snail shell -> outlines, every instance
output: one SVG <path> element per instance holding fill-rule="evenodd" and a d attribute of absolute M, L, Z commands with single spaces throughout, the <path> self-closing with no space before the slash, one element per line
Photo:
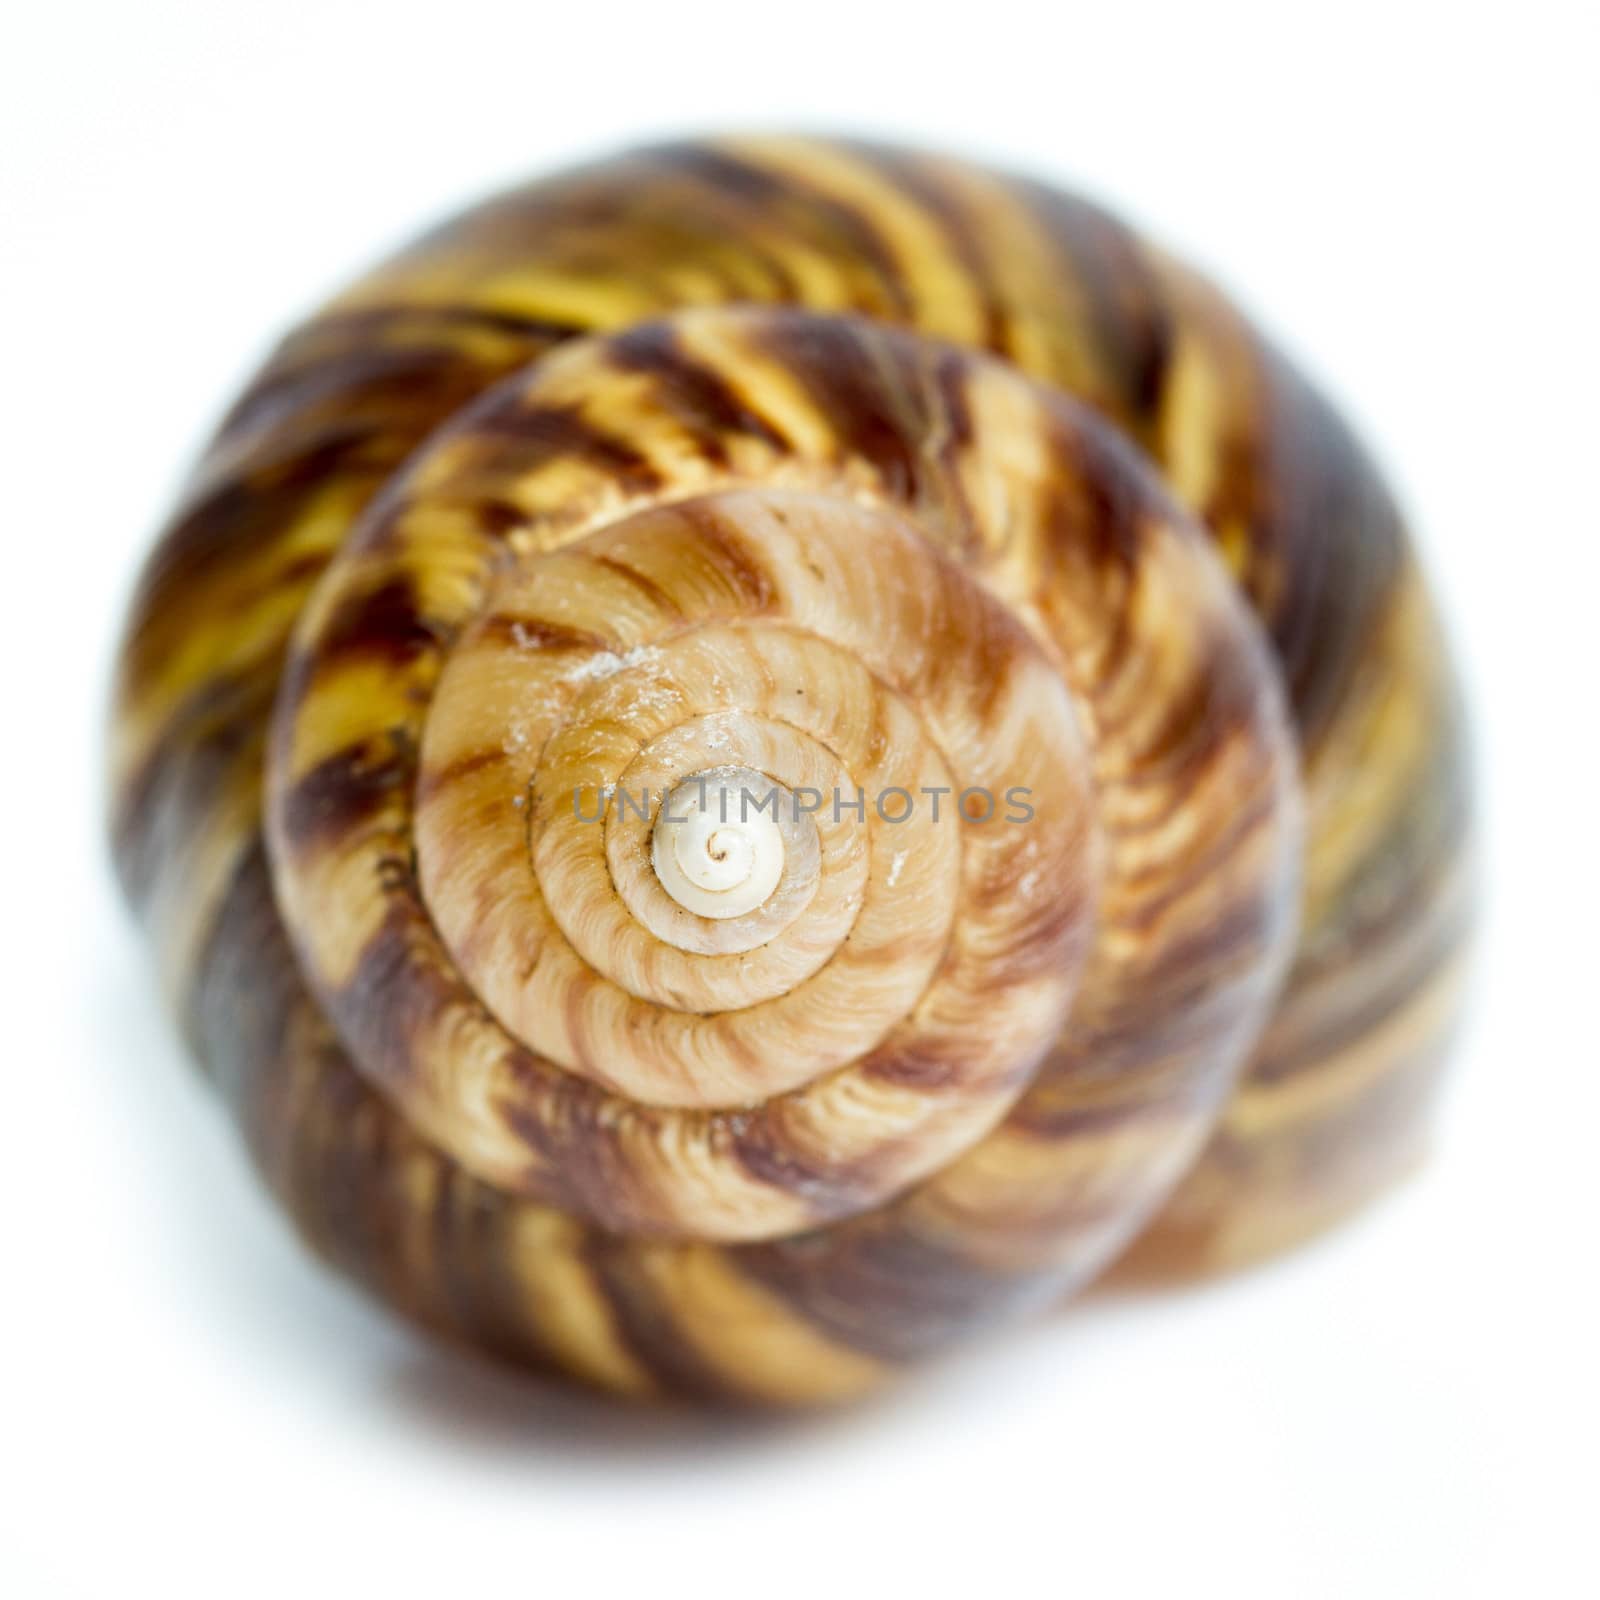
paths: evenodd
<path fill-rule="evenodd" d="M 314 1247 L 403 1311 L 458 1338 L 619 1391 L 786 1404 L 842 1398 L 1125 1260 L 1150 1268 L 1224 1265 L 1290 1244 L 1363 1200 L 1413 1160 L 1453 1014 L 1465 914 L 1463 738 L 1448 662 L 1400 520 L 1373 467 L 1330 409 L 1210 286 L 1081 200 L 946 159 L 879 147 L 769 138 L 652 148 L 501 196 L 421 239 L 290 335 L 227 417 L 147 567 L 133 604 L 116 692 L 112 790 L 116 860 L 196 1051 L 233 1111 L 265 1176 Z"/>

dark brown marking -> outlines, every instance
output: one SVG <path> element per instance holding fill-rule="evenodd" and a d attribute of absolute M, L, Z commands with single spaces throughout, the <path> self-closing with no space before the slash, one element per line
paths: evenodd
<path fill-rule="evenodd" d="M 728 456 L 720 441 L 723 435 L 742 435 L 757 439 L 779 453 L 789 450 L 788 442 L 773 423 L 757 411 L 738 390 L 733 376 L 719 371 L 687 352 L 675 329 L 669 323 L 646 323 L 623 334 L 608 351 L 608 360 L 620 370 L 649 376 L 658 386 L 658 399 L 699 438 L 712 460 L 725 464 Z"/>
<path fill-rule="evenodd" d="M 574 407 L 546 401 L 524 406 L 513 405 L 509 395 L 496 393 L 489 404 L 479 406 L 463 421 L 462 432 L 471 437 L 514 444 L 520 464 L 531 468 L 545 460 L 567 456 L 579 458 L 634 492 L 647 492 L 661 487 L 661 475 L 653 464 L 626 439 L 603 430 Z"/>
<path fill-rule="evenodd" d="M 319 672 L 340 661 L 356 658 L 380 659 L 399 668 L 438 648 L 447 636 L 448 630 L 423 616 L 415 591 L 403 576 L 387 576 L 375 589 L 350 588 L 340 599 L 325 624 L 315 647 L 315 666 Z"/>
<path fill-rule="evenodd" d="M 652 153 L 658 160 L 701 181 L 714 190 L 734 196 L 754 214 L 780 222 L 791 233 L 822 248 L 826 255 L 842 261 L 859 261 L 871 271 L 878 290 L 878 301 L 861 309 L 888 313 L 900 321 L 910 321 L 913 309 L 895 255 L 864 211 L 793 175 L 772 173 L 720 149 L 685 144 L 665 147 Z"/>
<path fill-rule="evenodd" d="M 1099 348 L 1098 370 L 1108 382 L 1104 390 L 1088 397 L 1148 447 L 1153 441 L 1174 344 L 1173 328 L 1163 294 L 1137 238 L 1096 205 L 1038 184 L 1012 178 L 1012 184 L 1046 232 L 1067 266 L 1072 279 L 1089 301 L 1089 329 Z"/>
<path fill-rule="evenodd" d="M 721 511 L 714 495 L 681 502 L 672 511 L 689 524 L 713 553 L 717 567 L 741 602 L 741 612 L 759 614 L 770 610 L 776 596 L 773 581 L 764 564 L 748 551 L 736 527 Z"/>
<path fill-rule="evenodd" d="M 915 503 L 920 497 L 927 466 L 919 448 L 931 436 L 933 420 L 912 381 L 917 370 L 918 349 L 888 331 L 854 318 L 820 319 L 776 312 L 752 328 L 751 343 L 800 382 L 816 407 L 837 434 L 842 449 L 867 461 L 879 476 L 888 495 L 903 504 Z"/>
<path fill-rule="evenodd" d="M 391 805 L 411 779 L 412 767 L 391 745 L 364 745 L 328 757 L 295 782 L 283 800 L 281 812 L 283 828 L 297 851 L 309 853 L 338 844 Z"/>
<path fill-rule="evenodd" d="M 479 634 L 485 642 L 501 649 L 575 651 L 590 653 L 609 650 L 613 642 L 596 633 L 565 625 L 544 617 L 521 617 L 497 611 L 479 625 Z"/>

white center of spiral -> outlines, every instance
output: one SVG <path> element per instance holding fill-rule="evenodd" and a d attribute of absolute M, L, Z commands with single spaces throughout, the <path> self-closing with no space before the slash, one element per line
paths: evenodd
<path fill-rule="evenodd" d="M 652 861 L 658 880 L 674 901 L 688 911 L 707 918 L 724 919 L 742 916 L 765 903 L 781 880 L 785 862 L 785 844 L 779 820 L 781 808 L 790 798 L 782 786 L 749 768 L 723 767 L 702 772 L 682 781 L 663 801 L 652 831 Z"/>

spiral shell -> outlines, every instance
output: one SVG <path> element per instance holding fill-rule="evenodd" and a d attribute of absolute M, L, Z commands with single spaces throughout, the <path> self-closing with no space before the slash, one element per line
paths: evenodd
<path fill-rule="evenodd" d="M 1289 1243 L 1354 1205 L 1411 1161 L 1451 1018 L 1465 917 L 1460 717 L 1436 624 L 1392 503 L 1343 425 L 1211 288 L 1081 201 L 941 158 L 815 141 L 746 140 L 648 150 L 495 199 L 412 246 L 288 339 L 222 426 L 137 592 L 118 685 L 113 806 L 118 861 L 199 1055 L 229 1101 L 267 1178 L 314 1246 L 409 1314 L 461 1338 L 619 1391 L 790 1404 L 849 1396 L 995 1320 L 1083 1284 L 1124 1251 L 1143 1266 L 1228 1263 Z"/>

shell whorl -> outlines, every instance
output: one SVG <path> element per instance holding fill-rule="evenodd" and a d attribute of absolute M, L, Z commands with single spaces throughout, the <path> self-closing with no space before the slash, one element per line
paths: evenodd
<path fill-rule="evenodd" d="M 649 862 L 659 888 L 676 909 L 646 922 L 670 946 L 700 948 L 715 939 L 731 950 L 735 939 L 754 949 L 781 932 L 806 905 L 814 895 L 820 877 L 820 843 L 812 816 L 811 794 L 823 797 L 823 790 L 789 789 L 765 772 L 744 766 L 718 765 L 687 772 L 670 790 L 663 790 L 650 835 Z M 620 893 L 638 852 L 618 852 L 609 863 Z M 700 927 L 705 921 L 740 921 L 732 936 Z M 649 804 L 650 789 L 641 788 L 641 809 Z M 781 886 L 784 891 L 777 906 L 768 904 Z M 642 897 L 651 906 L 648 879 Z"/>
<path fill-rule="evenodd" d="M 354 1056 L 422 1131 L 482 1179 L 632 1232 L 726 1240 L 782 1236 L 883 1203 L 973 1145 L 1003 1117 L 1068 1022 L 1084 963 L 1120 936 L 1133 952 L 1083 998 L 1092 1009 L 1211 926 L 1233 930 L 1212 956 L 1258 1004 L 1285 938 L 1296 849 L 1292 751 L 1265 648 L 1208 549 L 1120 457 L 1084 454 L 1092 423 L 1005 370 L 877 326 L 795 312 L 712 310 L 571 348 L 489 395 L 423 454 L 332 566 L 302 619 L 269 758 L 270 832 L 281 900 L 308 976 Z M 753 929 L 683 915 L 654 872 L 654 796 L 731 766 L 821 799 L 824 809 L 788 815 L 815 835 L 816 870 L 787 884 Z M 736 372 L 780 360 L 785 384 L 822 386 L 858 372 L 858 405 L 886 421 L 875 447 L 912 466 L 900 484 L 796 415 L 752 429 L 739 458 L 725 460 L 701 406 L 637 372 L 636 350 L 670 348 Z M 1105 551 L 1061 536 L 1051 476 L 1079 459 L 1118 483 L 1132 549 Z M 634 483 L 605 455 L 586 465 L 544 442 L 563 415 L 615 430 L 624 404 Z M 1177 764 L 1168 747 L 1202 691 L 1211 701 Z M 1130 559 L 1141 569 L 1139 603 L 1103 604 Z M 1233 1026 L 1251 1004 L 1222 987 L 1205 998 Z M 1124 866 L 1121 807 L 1137 805 L 1136 869 Z M 1108 702 L 1140 694 L 1132 721 L 1108 739 Z M 960 416 L 968 436 L 946 462 L 927 454 Z M 1230 1067 L 1200 1048 L 1189 1065 L 1197 1080 Z M 1014 822 L 999 814 L 1003 796 L 1025 797 Z M 1182 801 L 1183 827 L 1150 828 Z"/>
<path fill-rule="evenodd" d="M 949 162 L 780 140 L 649 152 L 495 202 L 396 260 L 296 337 L 230 420 L 139 594 L 120 687 L 117 836 L 125 880 L 162 946 L 193 1037 L 298 1222 L 324 1252 L 422 1320 L 613 1388 L 791 1402 L 854 1392 L 984 1322 L 1091 1277 L 1167 1204 L 1148 1254 L 1244 1255 L 1315 1227 L 1403 1160 L 1446 1025 L 1460 924 L 1458 744 L 1447 668 L 1393 509 L 1347 434 L 1209 290 L 1079 203 Z"/>

